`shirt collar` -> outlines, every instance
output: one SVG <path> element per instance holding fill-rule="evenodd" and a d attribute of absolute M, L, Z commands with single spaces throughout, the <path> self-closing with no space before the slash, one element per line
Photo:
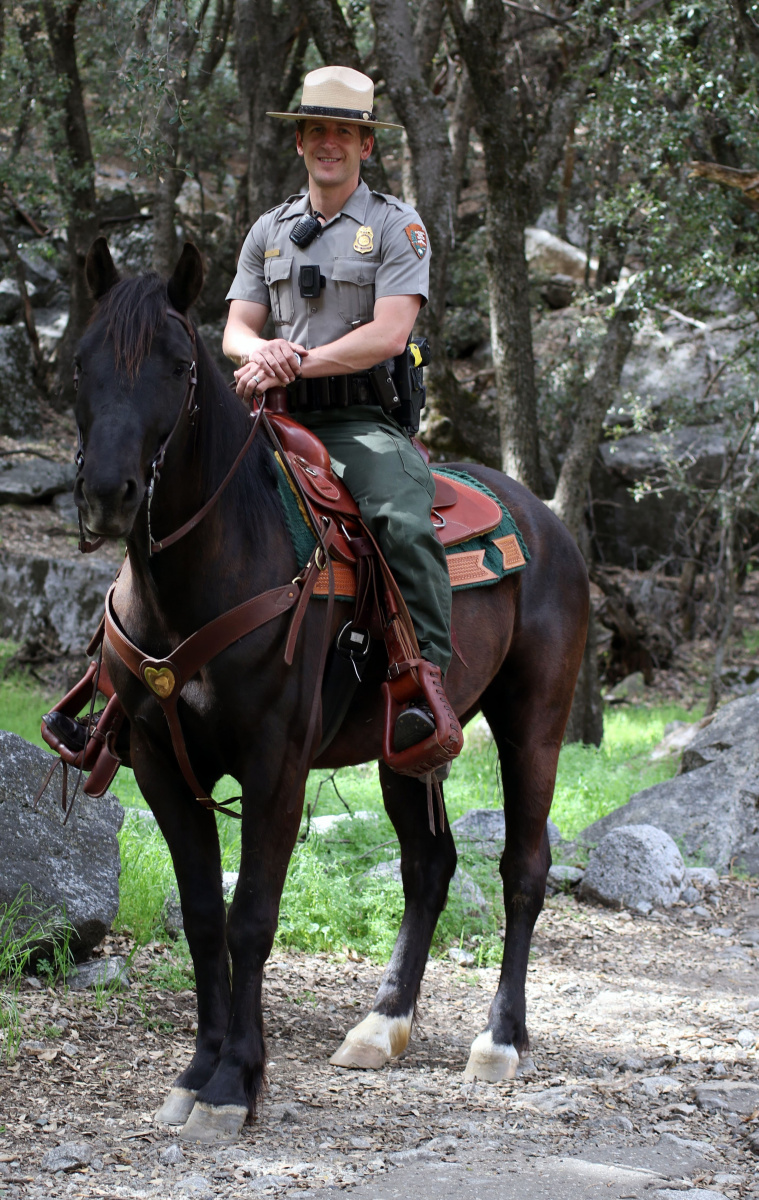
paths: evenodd
<path fill-rule="evenodd" d="M 360 224 L 365 223 L 366 212 L 371 193 L 366 183 L 360 179 L 358 186 L 348 198 L 338 216 L 345 215 L 351 217 Z M 308 192 L 288 198 L 278 218 L 279 222 L 309 212 L 310 204 L 309 193 Z"/>

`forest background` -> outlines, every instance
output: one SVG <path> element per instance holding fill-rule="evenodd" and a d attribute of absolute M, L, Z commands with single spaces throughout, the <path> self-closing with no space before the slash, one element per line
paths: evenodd
<path fill-rule="evenodd" d="M 528 0 L 192 0 L 0 0 L 0 313 L 24 334 L 10 368 L 32 379 L 39 405 L 60 414 L 71 404 L 71 354 L 91 311 L 82 267 L 90 241 L 105 232 L 120 265 L 169 272 L 185 236 L 201 246 L 208 278 L 198 311 L 203 330 L 218 341 L 242 237 L 258 215 L 305 185 L 290 126 L 264 114 L 296 107 L 304 72 L 327 62 L 348 64 L 372 75 L 380 118 L 404 124 L 406 133 L 382 132 L 364 175 L 371 187 L 396 193 L 419 208 L 433 245 L 431 295 L 417 332 L 427 334 L 433 350 L 424 436 L 434 456 L 498 465 L 543 497 L 579 540 L 594 583 L 594 620 L 568 736 L 598 744 L 602 734 L 602 690 L 639 671 L 647 683 L 689 642 L 712 646 L 708 711 L 722 696 L 736 604 L 750 588 L 759 543 L 757 238 L 759 233 L 759 6 L 743 0 L 560 3 Z M 47 264 L 61 281 L 66 315 L 52 338 L 41 329 L 34 280 Z M 698 345 L 698 371 L 676 371 L 683 333 Z M 670 358 L 675 384 L 649 386 Z"/>

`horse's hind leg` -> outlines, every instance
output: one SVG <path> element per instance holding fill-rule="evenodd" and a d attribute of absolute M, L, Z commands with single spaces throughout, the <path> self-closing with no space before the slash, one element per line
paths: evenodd
<path fill-rule="evenodd" d="M 545 657 L 532 660 L 523 673 L 512 665 L 502 670 L 483 696 L 482 710 L 492 729 L 500 757 L 505 800 L 506 846 L 500 862 L 506 922 L 502 968 L 497 992 L 491 1006 L 486 1029 L 473 1042 L 465 1076 L 494 1082 L 515 1076 L 520 1057 L 530 1048 L 526 1026 L 525 982 L 532 931 L 544 902 L 546 876 L 551 860 L 546 824 L 553 795 L 559 752 L 573 691 L 567 684 L 567 665 L 559 655 L 552 655 L 546 646 Z M 534 662 L 557 663 L 556 668 L 536 667 Z"/>
<path fill-rule="evenodd" d="M 390 962 L 384 974 L 370 1014 L 350 1031 L 330 1061 L 335 1065 L 358 1068 L 380 1068 L 406 1048 L 409 1040 L 415 1005 L 435 927 L 446 902 L 449 883 L 456 869 L 456 850 L 447 820 L 445 831 L 441 832 L 435 803 L 437 834 L 430 832 L 424 783 L 395 773 L 380 762 L 380 776 L 386 809 L 399 838 L 401 850 L 401 869 L 405 901 L 404 915 Z"/>

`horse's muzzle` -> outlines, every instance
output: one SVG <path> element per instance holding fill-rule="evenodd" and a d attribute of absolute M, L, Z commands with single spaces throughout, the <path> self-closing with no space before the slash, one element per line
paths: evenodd
<path fill-rule="evenodd" d="M 81 475 L 74 485 L 74 500 L 80 512 L 86 529 L 92 534 L 99 537 L 116 538 L 129 535 L 144 495 L 144 489 L 133 477 L 107 488 L 94 486 Z"/>

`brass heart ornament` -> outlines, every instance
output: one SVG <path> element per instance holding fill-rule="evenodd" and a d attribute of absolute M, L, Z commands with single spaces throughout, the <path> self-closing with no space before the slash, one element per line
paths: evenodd
<path fill-rule="evenodd" d="M 164 699 L 168 698 L 174 690 L 175 684 L 175 677 L 172 671 L 167 667 L 156 668 L 147 666 L 144 670 L 144 678 L 147 685 L 159 698 Z"/>

